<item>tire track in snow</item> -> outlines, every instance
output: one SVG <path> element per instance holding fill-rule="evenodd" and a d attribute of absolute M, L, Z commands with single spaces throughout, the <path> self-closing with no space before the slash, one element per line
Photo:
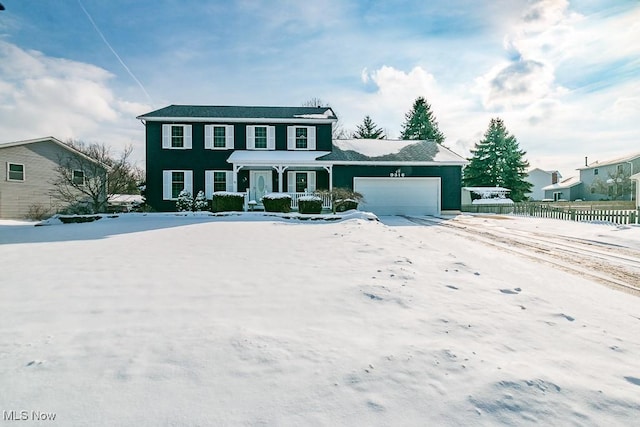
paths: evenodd
<path fill-rule="evenodd" d="M 548 263 L 564 270 L 596 281 L 616 289 L 640 296 L 640 251 L 597 242 L 598 249 L 592 248 L 597 245 L 590 241 L 562 236 L 507 230 L 492 230 L 467 224 L 456 224 L 451 221 L 404 216 L 407 220 L 420 225 L 436 225 L 444 227 L 462 236 L 542 262 Z"/>

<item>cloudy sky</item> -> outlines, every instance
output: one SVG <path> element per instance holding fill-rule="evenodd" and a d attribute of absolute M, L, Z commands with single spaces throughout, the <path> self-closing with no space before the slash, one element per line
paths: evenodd
<path fill-rule="evenodd" d="M 449 147 L 465 157 L 487 129 L 491 117 L 502 117 L 511 134 L 516 136 L 532 167 L 559 169 L 566 178 L 589 157 L 589 162 L 640 151 L 640 3 L 636 0 L 414 0 L 380 1 L 316 0 L 312 1 L 280 0 L 205 1 L 197 0 L 1 0 L 7 10 L 0 12 L 0 143 L 45 136 L 108 143 L 117 151 L 132 143 L 139 165 L 144 166 L 144 129 L 135 116 L 172 104 L 235 105 L 298 105 L 317 97 L 333 106 L 346 130 L 354 129 L 367 114 L 393 138 L 398 138 L 404 117 L 417 96 L 424 96 L 430 104 Z"/>

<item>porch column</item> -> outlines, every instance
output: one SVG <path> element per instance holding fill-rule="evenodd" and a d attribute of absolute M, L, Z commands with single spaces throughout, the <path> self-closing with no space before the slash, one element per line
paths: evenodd
<path fill-rule="evenodd" d="M 283 192 L 283 173 L 285 169 L 285 167 L 281 165 L 274 166 L 278 174 L 278 192 L 281 193 Z"/>
<path fill-rule="evenodd" d="M 238 174 L 239 170 L 244 166 L 241 165 L 233 164 L 233 191 L 236 192 L 238 191 Z"/>
<path fill-rule="evenodd" d="M 328 172 L 329 178 L 329 191 L 332 191 L 333 185 L 332 169 L 332 165 L 328 165 L 330 166 L 323 166 L 324 169 Z"/>

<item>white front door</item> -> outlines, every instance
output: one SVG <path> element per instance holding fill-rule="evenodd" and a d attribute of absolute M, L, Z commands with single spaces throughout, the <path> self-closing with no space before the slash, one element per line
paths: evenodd
<path fill-rule="evenodd" d="M 272 192 L 272 171 L 250 171 L 250 181 L 251 197 L 253 197 L 255 201 L 261 204 L 261 200 L 264 195 Z"/>

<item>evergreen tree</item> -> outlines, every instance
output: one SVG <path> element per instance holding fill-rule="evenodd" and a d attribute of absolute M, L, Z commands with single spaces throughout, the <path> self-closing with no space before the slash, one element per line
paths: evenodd
<path fill-rule="evenodd" d="M 510 189 L 510 198 L 516 202 L 525 200 L 525 193 L 530 191 L 532 184 L 526 180 L 526 170 L 530 164 L 524 159 L 525 152 L 519 148 L 516 138 L 508 133 L 501 118 L 492 119 L 488 129 L 484 135 L 484 139 L 475 144 L 475 148 L 471 150 L 472 156 L 469 160 L 469 164 L 464 168 L 463 182 L 465 186 L 482 186 L 491 187 L 498 186 Z"/>
<path fill-rule="evenodd" d="M 208 206 L 208 202 L 205 196 L 205 194 L 201 189 L 197 194 L 196 198 L 194 199 L 193 206 L 193 210 L 196 211 L 202 211 L 207 210 Z"/>
<path fill-rule="evenodd" d="M 352 136 L 353 138 L 358 139 L 385 139 L 386 137 L 383 130 L 374 123 L 368 114 L 364 119 L 362 124 L 357 126 L 356 130 Z"/>
<path fill-rule="evenodd" d="M 405 115 L 405 122 L 402 126 L 401 139 L 410 140 L 433 140 L 440 144 L 444 142 L 445 138 L 444 134 L 439 130 L 437 122 L 430 106 L 423 97 L 418 97 L 413 104 L 412 110 Z"/>
<path fill-rule="evenodd" d="M 186 211 L 193 211 L 193 205 L 194 201 L 192 196 L 190 192 L 184 189 L 179 193 L 176 203 L 176 209 L 181 212 Z"/>

